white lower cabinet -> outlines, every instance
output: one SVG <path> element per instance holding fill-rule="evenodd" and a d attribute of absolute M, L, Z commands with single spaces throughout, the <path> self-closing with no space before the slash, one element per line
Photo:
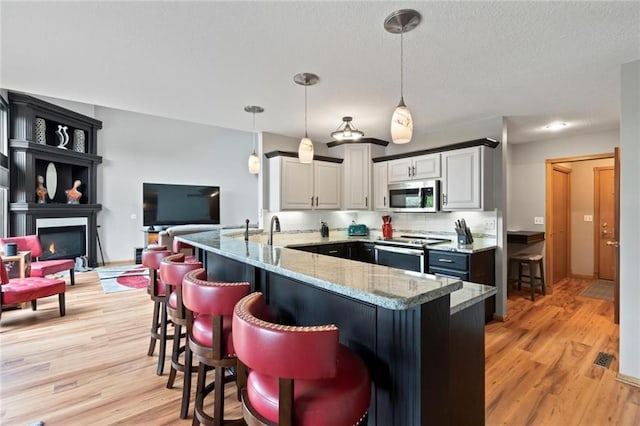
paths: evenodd
<path fill-rule="evenodd" d="M 442 211 L 471 210 L 489 210 L 494 208 L 493 191 L 493 150 L 489 150 L 486 146 L 474 146 L 476 147 L 464 148 L 450 151 L 442 152 L 442 199 Z"/>
<path fill-rule="evenodd" d="M 278 156 L 269 159 L 269 211 L 294 210 L 329 209 L 338 210 L 341 206 L 341 163 L 336 163 L 316 160 L 309 164 L 300 163 L 297 157 Z"/>

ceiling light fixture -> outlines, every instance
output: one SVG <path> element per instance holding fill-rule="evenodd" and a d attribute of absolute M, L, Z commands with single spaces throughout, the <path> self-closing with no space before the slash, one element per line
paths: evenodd
<path fill-rule="evenodd" d="M 558 131 L 563 129 L 567 127 L 567 123 L 563 122 L 554 122 L 547 124 L 545 127 L 545 129 L 552 131 Z"/>
<path fill-rule="evenodd" d="M 351 125 L 352 117 L 346 116 L 342 118 L 343 122 L 335 131 L 331 133 L 331 137 L 339 141 L 348 140 L 358 140 L 364 136 L 363 132 L 355 128 Z"/>
<path fill-rule="evenodd" d="M 259 106 L 247 106 L 243 109 L 247 112 L 252 113 L 253 117 L 253 129 L 252 133 L 253 145 L 253 150 L 249 157 L 248 162 L 248 169 L 251 174 L 258 174 L 260 170 L 260 160 L 256 153 L 256 143 L 255 120 L 255 113 L 261 113 L 265 110 Z"/>
<path fill-rule="evenodd" d="M 308 137 L 307 128 L 307 87 L 318 83 L 319 78 L 316 74 L 310 73 L 299 73 L 294 76 L 294 82 L 305 87 L 305 136 L 301 139 L 298 150 L 299 162 L 307 164 L 313 162 L 314 149 L 312 140 Z"/>
<path fill-rule="evenodd" d="M 401 37 L 400 72 L 400 86 L 401 96 L 400 101 L 393 114 L 391 121 L 391 135 L 393 143 L 398 144 L 404 144 L 411 141 L 413 130 L 413 119 L 410 111 L 404 103 L 403 92 L 403 34 L 412 30 L 417 27 L 421 20 L 421 16 L 417 11 L 410 9 L 403 9 L 394 12 L 387 17 L 384 22 L 384 28 L 389 32 L 395 34 L 399 33 Z"/>

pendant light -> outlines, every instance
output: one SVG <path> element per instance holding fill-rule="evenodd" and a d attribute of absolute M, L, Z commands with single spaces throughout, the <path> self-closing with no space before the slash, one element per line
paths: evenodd
<path fill-rule="evenodd" d="M 331 133 L 331 137 L 339 141 L 348 140 L 358 140 L 364 136 L 363 132 L 355 128 L 351 125 L 352 117 L 347 116 L 342 118 L 343 122 L 337 129 L 337 130 Z"/>
<path fill-rule="evenodd" d="M 308 137 L 307 128 L 307 87 L 315 84 L 319 81 L 319 77 L 315 74 L 309 73 L 299 73 L 294 76 L 294 83 L 305 86 L 305 136 L 301 139 L 298 150 L 298 155 L 300 163 L 304 163 L 307 164 L 313 161 L 314 154 L 313 141 Z"/>
<path fill-rule="evenodd" d="M 252 133 L 253 145 L 253 150 L 248 160 L 248 169 L 251 174 L 258 174 L 260 170 L 260 160 L 256 153 L 256 143 L 255 120 L 255 113 L 261 113 L 265 110 L 259 106 L 246 106 L 244 109 L 245 111 L 253 114 L 253 129 Z"/>
<path fill-rule="evenodd" d="M 394 34 L 400 34 L 401 38 L 400 71 L 400 83 L 401 94 L 400 101 L 393 114 L 390 125 L 392 141 L 396 144 L 404 144 L 411 141 L 413 129 L 413 119 L 410 111 L 404 102 L 403 93 L 403 34 L 414 29 L 421 22 L 421 16 L 417 11 L 409 9 L 403 9 L 394 12 L 387 17 L 384 22 L 384 26 L 387 31 Z"/>

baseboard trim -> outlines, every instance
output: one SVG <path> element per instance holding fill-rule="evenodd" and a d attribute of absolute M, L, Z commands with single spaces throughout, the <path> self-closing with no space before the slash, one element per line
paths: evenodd
<path fill-rule="evenodd" d="M 587 279 L 591 280 L 596 279 L 596 276 L 594 275 L 588 275 L 576 274 L 572 274 L 572 278 L 579 279 Z"/>
<path fill-rule="evenodd" d="M 497 315 L 499 314 L 494 313 L 493 316 L 493 320 L 501 322 L 506 322 L 507 320 L 507 316 Z"/>
<path fill-rule="evenodd" d="M 640 378 L 637 378 L 618 373 L 617 378 L 617 380 L 623 383 L 636 387 L 640 388 Z"/>

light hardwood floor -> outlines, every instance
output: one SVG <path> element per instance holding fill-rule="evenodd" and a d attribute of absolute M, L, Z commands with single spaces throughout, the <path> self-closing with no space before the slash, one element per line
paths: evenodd
<path fill-rule="evenodd" d="M 67 316 L 59 318 L 56 297 L 41 300 L 36 313 L 28 309 L 4 312 L 0 321 L 0 425 L 27 425 L 40 419 L 48 425 L 82 425 L 139 424 L 159 425 L 190 424 L 191 420 L 180 420 L 178 416 L 181 393 L 181 374 L 174 389 L 166 389 L 168 365 L 162 377 L 154 375 L 158 352 L 152 357 L 146 356 L 148 334 L 152 305 L 143 289 L 105 295 L 94 272 L 78 274 L 76 286 L 67 288 Z M 587 281 L 573 280 L 555 290 L 554 294 L 531 302 L 525 293 L 511 295 L 509 301 L 510 320 L 504 323 L 491 323 L 486 330 L 486 424 L 491 425 L 507 424 L 566 425 L 640 425 L 640 389 L 616 382 L 618 331 L 612 320 L 612 305 L 608 302 L 575 296 L 587 285 Z M 615 354 L 616 359 L 609 370 L 591 365 L 599 350 Z M 240 405 L 229 395 L 227 417 L 240 417 Z M 226 394 L 231 395 L 235 390 L 230 386 Z"/>

